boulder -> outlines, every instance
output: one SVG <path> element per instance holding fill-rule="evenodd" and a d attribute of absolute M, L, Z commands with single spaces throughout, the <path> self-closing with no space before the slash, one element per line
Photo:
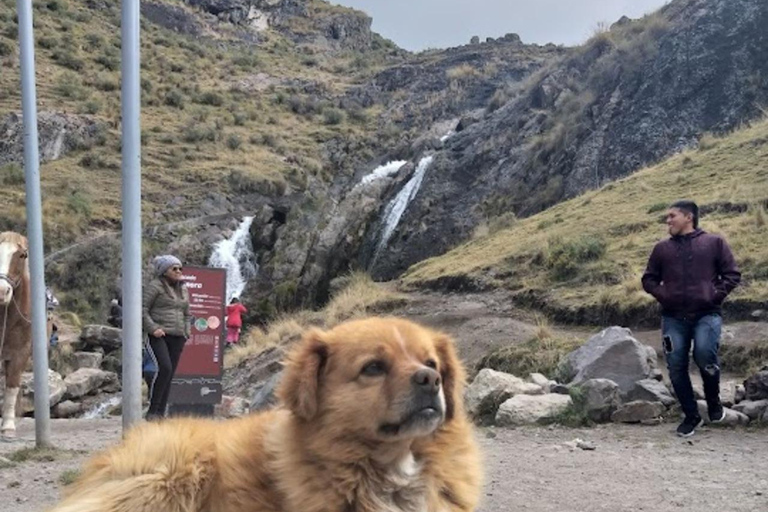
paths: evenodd
<path fill-rule="evenodd" d="M 758 372 L 745 380 L 744 384 L 746 392 L 745 399 L 754 401 L 759 400 L 768 399 L 768 367 L 765 367 Z"/>
<path fill-rule="evenodd" d="M 74 417 L 82 413 L 83 409 L 82 404 L 68 400 L 56 404 L 52 410 L 52 418 L 69 418 Z"/>
<path fill-rule="evenodd" d="M 631 336 L 631 330 L 620 327 L 610 327 L 593 336 L 581 347 L 569 354 L 559 368 L 560 375 L 574 386 L 595 378 L 609 379 L 617 383 L 622 393 L 629 392 L 637 381 L 649 378 L 653 369 L 650 360 L 650 353 L 644 345 Z"/>
<path fill-rule="evenodd" d="M 735 404 L 737 404 L 745 400 L 746 398 L 746 390 L 744 385 L 743 384 L 739 384 L 738 386 L 737 384 L 735 391 L 734 400 Z"/>
<path fill-rule="evenodd" d="M 661 382 L 651 379 L 644 379 L 635 383 L 635 384 L 629 392 L 625 394 L 624 399 L 627 402 L 638 401 L 661 402 L 665 407 L 669 407 L 673 405 L 677 402 L 676 398 L 672 396 L 668 388 Z"/>
<path fill-rule="evenodd" d="M 557 382 L 550 379 L 540 373 L 533 373 L 529 375 L 528 381 L 541 387 L 545 393 L 550 393 L 553 386 L 557 385 Z"/>
<path fill-rule="evenodd" d="M 511 396 L 522 394 L 530 395 L 543 394 L 544 390 L 539 385 L 527 382 L 513 375 L 486 368 L 480 371 L 472 383 L 465 392 L 465 401 L 468 413 L 473 417 L 477 417 L 480 411 L 480 407 L 484 400 L 490 395 L 496 393 L 507 393 Z"/>
<path fill-rule="evenodd" d="M 716 425 L 719 426 L 728 426 L 747 425 L 750 421 L 750 417 L 743 413 L 728 408 L 724 408 L 726 415 L 725 419 Z M 698 400 L 697 404 L 700 416 L 704 419 L 705 424 L 710 424 L 708 413 L 708 408 L 705 400 Z"/>
<path fill-rule="evenodd" d="M 751 420 L 756 421 L 762 419 L 768 409 L 768 399 L 764 400 L 752 401 L 743 401 L 733 406 L 734 411 L 747 415 Z"/>
<path fill-rule="evenodd" d="M 234 418 L 243 416 L 249 413 L 249 402 L 243 398 L 224 395 L 221 402 L 217 407 L 216 415 L 225 418 Z"/>
<path fill-rule="evenodd" d="M 70 399 L 77 398 L 97 392 L 103 386 L 113 384 L 117 381 L 117 375 L 111 372 L 107 372 L 99 369 L 89 368 L 81 368 L 68 376 L 64 381 L 66 385 L 66 397 Z"/>
<path fill-rule="evenodd" d="M 76 350 L 95 351 L 100 347 L 106 355 L 122 347 L 122 343 L 121 330 L 113 327 L 98 325 L 88 325 L 83 328 L 79 341 L 75 343 Z"/>
<path fill-rule="evenodd" d="M 737 403 L 736 397 L 737 395 L 737 389 L 739 385 L 736 381 L 728 380 L 726 381 L 721 381 L 720 386 L 720 399 L 723 405 L 723 406 L 731 408 Z"/>
<path fill-rule="evenodd" d="M 616 383 L 607 379 L 590 379 L 579 386 L 583 394 L 585 411 L 589 419 L 598 423 L 610 421 L 611 416 L 616 409 L 620 406 L 621 402 L 619 387 Z"/>
<path fill-rule="evenodd" d="M 651 421 L 661 417 L 666 410 L 665 406 L 659 402 L 654 402 L 639 400 L 624 404 L 617 409 L 611 417 L 612 421 L 618 423 L 638 423 Z"/>
<path fill-rule="evenodd" d="M 101 366 L 104 371 L 112 372 L 122 376 L 122 360 L 110 354 L 103 357 L 103 360 Z"/>
<path fill-rule="evenodd" d="M 550 394 L 535 396 L 531 395 L 519 394 L 507 400 L 500 406 L 496 416 L 496 424 L 502 426 L 510 426 L 530 424 L 552 419 L 567 410 L 573 403 L 572 398 L 566 395 Z"/>
<path fill-rule="evenodd" d="M 74 369 L 77 370 L 81 368 L 91 368 L 100 369 L 104 356 L 97 352 L 76 352 L 73 354 L 74 362 Z"/>
<path fill-rule="evenodd" d="M 33 372 L 26 372 L 22 374 L 20 396 L 21 394 L 20 409 L 17 414 L 26 414 L 34 412 L 34 376 Z M 54 406 L 60 402 L 64 396 L 67 388 L 64 380 L 61 375 L 54 371 L 49 369 L 48 374 L 49 398 L 51 406 Z"/>

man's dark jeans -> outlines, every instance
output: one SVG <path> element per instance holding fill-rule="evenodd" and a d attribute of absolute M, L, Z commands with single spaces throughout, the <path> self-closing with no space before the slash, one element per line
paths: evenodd
<path fill-rule="evenodd" d="M 671 382 L 686 417 L 697 417 L 699 414 L 689 374 L 689 354 L 693 340 L 693 357 L 701 373 L 706 400 L 710 408 L 719 405 L 719 392 L 720 370 L 718 354 L 722 323 L 721 315 L 713 314 L 701 317 L 697 320 L 686 320 L 665 316 L 662 320 L 662 334 L 671 338 L 671 347 L 664 346 Z"/>

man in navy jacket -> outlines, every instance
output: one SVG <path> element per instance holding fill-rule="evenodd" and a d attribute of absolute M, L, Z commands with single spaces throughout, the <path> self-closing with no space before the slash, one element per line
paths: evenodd
<path fill-rule="evenodd" d="M 692 201 L 678 201 L 670 207 L 666 217 L 670 238 L 659 243 L 654 247 L 642 280 L 643 288 L 659 302 L 662 308 L 662 330 L 665 352 L 671 381 L 685 416 L 677 431 L 679 436 L 690 437 L 703 422 L 699 414 L 688 371 L 690 349 L 693 341 L 694 360 L 701 372 L 710 422 L 717 423 L 726 417 L 719 398 L 720 370 L 718 352 L 722 322 L 721 307 L 725 298 L 739 283 L 741 277 L 730 248 L 723 238 L 705 232 L 699 228 L 699 208 Z"/>

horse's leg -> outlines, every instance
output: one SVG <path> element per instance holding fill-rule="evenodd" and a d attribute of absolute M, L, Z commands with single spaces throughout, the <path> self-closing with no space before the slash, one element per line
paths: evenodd
<path fill-rule="evenodd" d="M 16 407 L 20 386 L 23 365 L 19 364 L 18 358 L 13 358 L 5 363 L 5 369 L 6 383 L 2 413 L 2 423 L 0 426 L 0 436 L 5 439 L 14 439 L 16 435 L 15 416 L 16 418 Z"/>

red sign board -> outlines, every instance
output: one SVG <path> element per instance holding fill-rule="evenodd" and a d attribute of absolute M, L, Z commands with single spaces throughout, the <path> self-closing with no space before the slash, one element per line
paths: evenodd
<path fill-rule="evenodd" d="M 219 403 L 221 399 L 221 379 L 223 367 L 223 345 L 225 325 L 226 269 L 186 266 L 183 277 L 189 295 L 191 320 L 190 337 L 185 344 L 174 379 L 169 400 L 172 403 L 195 404 L 212 404 Z"/>

